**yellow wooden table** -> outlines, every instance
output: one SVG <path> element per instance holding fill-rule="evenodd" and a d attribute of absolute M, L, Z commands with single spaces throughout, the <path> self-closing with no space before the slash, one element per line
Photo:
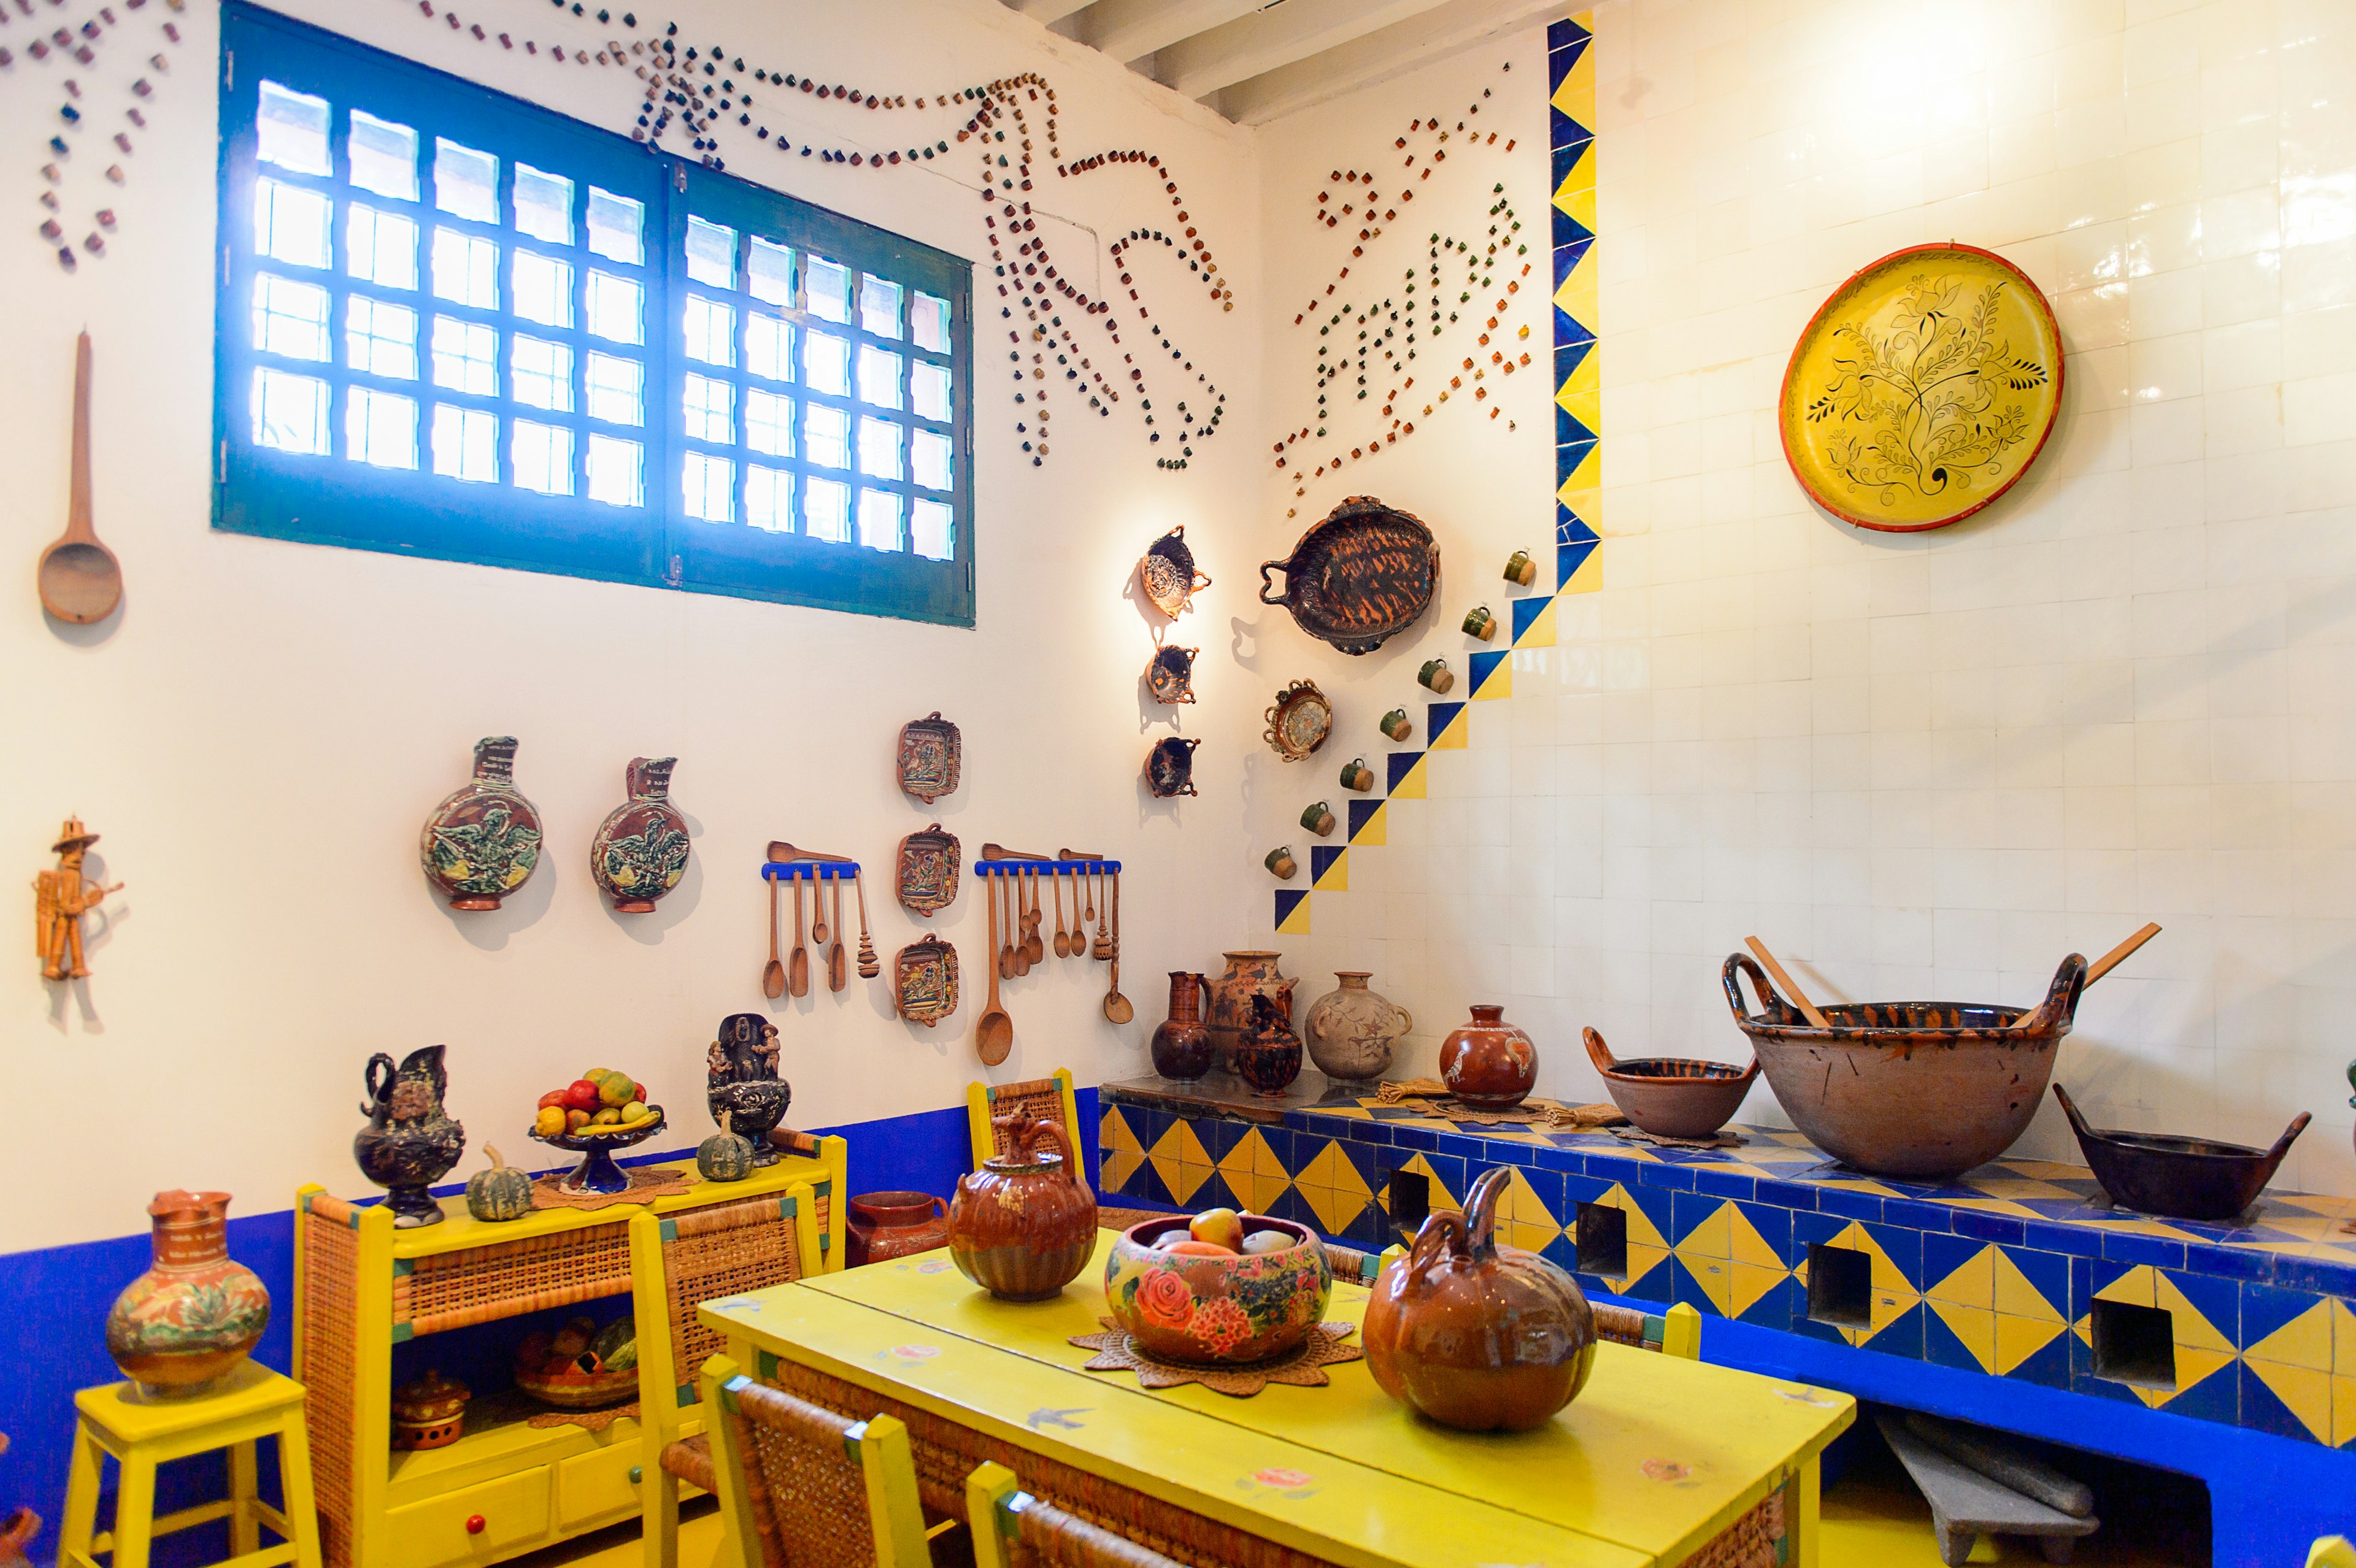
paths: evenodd
<path fill-rule="evenodd" d="M 1332 1366 L 1328 1388 L 1274 1387 L 1238 1400 L 1193 1385 L 1149 1392 L 1130 1374 L 1080 1371 L 1092 1353 L 1067 1339 L 1099 1329 L 1106 1232 L 1091 1267 L 1051 1302 L 1002 1303 L 970 1285 L 940 1251 L 703 1306 L 740 1363 L 768 1374 L 781 1360 L 873 1390 L 991 1436 L 1329 1562 L 1358 1567 L 1470 1568 L 1504 1563 L 1606 1568 L 1678 1564 L 1782 1488 L 1791 1538 L 1788 1568 L 1815 1568 L 1819 1454 L 1855 1417 L 1849 1396 L 1605 1342 L 1583 1394 L 1545 1428 L 1525 1435 L 1465 1435 L 1426 1424 L 1381 1393 L 1363 1361 Z M 1360 1321 L 1368 1291 L 1337 1283 L 1327 1319 Z"/>

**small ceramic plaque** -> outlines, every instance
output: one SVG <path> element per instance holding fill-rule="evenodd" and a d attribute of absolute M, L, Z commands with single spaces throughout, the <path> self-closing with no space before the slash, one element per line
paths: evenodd
<path fill-rule="evenodd" d="M 895 865 L 895 892 L 900 904 L 913 913 L 928 916 L 952 902 L 957 895 L 961 860 L 960 841 L 935 822 L 925 830 L 908 835 L 900 842 Z"/>
<path fill-rule="evenodd" d="M 931 1028 L 956 1012 L 958 1001 L 959 976 L 958 956 L 954 947 L 935 934 L 929 933 L 897 952 L 894 962 L 894 990 L 896 1008 L 903 1019 Z"/>
<path fill-rule="evenodd" d="M 909 721 L 900 731 L 896 757 L 896 778 L 901 790 L 927 805 L 958 789 L 961 774 L 961 734 L 958 726 L 936 710 L 925 719 Z"/>

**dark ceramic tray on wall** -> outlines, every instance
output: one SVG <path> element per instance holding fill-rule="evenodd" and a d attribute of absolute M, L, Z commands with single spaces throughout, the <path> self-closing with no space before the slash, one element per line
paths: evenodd
<path fill-rule="evenodd" d="M 1260 603 L 1285 605 L 1302 630 L 1348 655 L 1367 655 L 1421 617 L 1437 593 L 1440 553 L 1431 530 L 1419 519 L 1369 496 L 1349 497 L 1301 538 L 1290 558 L 1262 563 Z M 1284 592 L 1272 595 L 1270 575 L 1280 571 L 1285 576 Z"/>

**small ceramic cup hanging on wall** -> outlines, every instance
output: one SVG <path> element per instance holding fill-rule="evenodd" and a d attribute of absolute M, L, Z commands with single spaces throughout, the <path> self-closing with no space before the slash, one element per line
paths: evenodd
<path fill-rule="evenodd" d="M 1264 863 L 1269 871 L 1280 880 L 1288 880 L 1295 876 L 1298 867 L 1288 845 L 1269 851 L 1264 859 Z"/>
<path fill-rule="evenodd" d="M 1344 765 L 1340 773 L 1340 781 L 1344 787 L 1361 793 L 1372 790 L 1376 776 L 1361 756 Z"/>
<path fill-rule="evenodd" d="M 1512 553 L 1505 566 L 1503 576 L 1505 581 L 1526 588 L 1534 584 L 1537 566 L 1526 549 L 1516 549 Z"/>
<path fill-rule="evenodd" d="M 651 912 L 657 901 L 678 886 L 692 852 L 685 819 L 669 797 L 669 782 L 677 758 L 633 758 L 625 774 L 630 798 L 607 816 L 594 836 L 591 847 L 591 872 L 597 885 L 615 901 L 616 912 Z"/>
<path fill-rule="evenodd" d="M 1444 694 L 1452 688 L 1455 679 L 1453 673 L 1448 668 L 1444 657 L 1436 657 L 1424 663 L 1417 676 L 1419 683 L 1436 693 Z"/>
<path fill-rule="evenodd" d="M 1394 743 L 1405 743 L 1413 734 L 1413 723 L 1403 708 L 1396 708 L 1384 715 L 1379 725 L 1382 733 Z"/>
<path fill-rule="evenodd" d="M 1302 827 L 1321 837 L 1329 837 L 1336 827 L 1336 819 L 1327 802 L 1320 801 L 1305 808 L 1301 815 L 1300 821 Z"/>
<path fill-rule="evenodd" d="M 1484 642 L 1492 640 L 1497 629 L 1496 619 L 1487 606 L 1483 605 L 1468 612 L 1462 624 L 1464 634 Z"/>

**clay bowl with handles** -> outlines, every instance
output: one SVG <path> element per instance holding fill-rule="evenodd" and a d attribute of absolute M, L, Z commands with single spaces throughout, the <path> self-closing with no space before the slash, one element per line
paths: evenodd
<path fill-rule="evenodd" d="M 1195 1364 L 1243 1364 L 1265 1360 L 1297 1349 L 1325 1313 L 1333 1282 L 1331 1263 L 1321 1240 L 1301 1225 L 1262 1216 L 1243 1215 L 1245 1235 L 1272 1231 L 1293 1237 L 1296 1244 L 1278 1251 L 1226 1257 L 1172 1253 L 1155 1247 L 1155 1241 L 1188 1231 L 1189 1217 L 1179 1215 L 1141 1221 L 1117 1237 L 1107 1261 L 1105 1279 L 1107 1304 L 1114 1321 L 1147 1353 L 1162 1360 Z"/>
<path fill-rule="evenodd" d="M 2074 953 L 2063 958 L 2042 1001 L 2034 1008 L 1943 1002 L 1850 1003 L 1820 1008 L 1828 1026 L 1819 1029 L 1779 995 L 1752 957 L 1737 952 L 1722 966 L 1721 980 L 1736 1022 L 1748 1037 L 1773 1093 L 1800 1132 L 1832 1157 L 1868 1174 L 1928 1183 L 1945 1181 L 2005 1153 L 2033 1119 L 2086 980 L 2087 960 Z M 1746 1013 L 1738 979 L 1747 973 L 1761 1004 L 1757 1013 Z"/>
<path fill-rule="evenodd" d="M 2268 1150 L 2190 1136 L 2091 1128 L 2062 1084 L 2051 1085 L 2068 1117 L 2084 1157 L 2105 1192 L 2122 1207 L 2152 1215 L 2212 1221 L 2231 1220 L 2254 1204 L 2311 1117 L 2300 1112 L 2273 1147 Z"/>
<path fill-rule="evenodd" d="M 1659 1136 L 1694 1140 L 1708 1138 L 1719 1131 L 1740 1107 L 1761 1070 L 1756 1056 L 1747 1069 L 1715 1061 L 1678 1058 L 1614 1059 L 1600 1032 L 1590 1027 L 1582 1031 L 1585 1046 L 1614 1104 L 1640 1130 Z"/>

